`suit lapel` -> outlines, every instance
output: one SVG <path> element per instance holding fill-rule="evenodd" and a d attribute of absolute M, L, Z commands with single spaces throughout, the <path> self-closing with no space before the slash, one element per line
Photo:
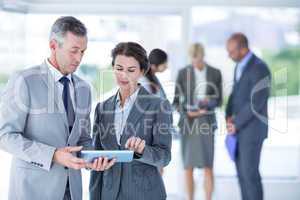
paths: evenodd
<path fill-rule="evenodd" d="M 238 86 L 241 82 L 243 78 L 244 78 L 247 73 L 247 72 L 252 65 L 256 57 L 253 53 L 250 59 L 246 65 L 239 80 L 240 81 L 237 81 L 235 80 L 235 84 Z M 235 72 L 236 74 L 236 69 Z M 235 77 L 233 78 L 235 79 Z"/>
<path fill-rule="evenodd" d="M 48 95 L 48 111 L 49 113 L 53 113 L 57 111 L 61 114 L 62 119 L 67 129 L 68 129 L 68 122 L 65 109 L 63 104 L 62 97 L 60 96 L 58 91 L 59 91 L 58 87 L 56 85 L 54 78 L 51 73 L 46 63 L 44 62 L 41 66 L 40 68 L 41 72 L 41 76 L 44 83 L 47 87 L 48 89 L 47 93 L 48 91 L 47 97 Z"/>
<path fill-rule="evenodd" d="M 71 139 L 72 134 L 73 135 L 74 130 L 76 130 L 77 125 L 79 122 L 79 114 L 80 114 L 79 110 L 83 108 L 84 108 L 84 106 L 82 102 L 82 97 L 85 95 L 82 95 L 82 88 L 80 86 L 80 80 L 74 75 L 72 75 L 72 80 L 74 88 L 74 97 L 75 95 L 74 101 L 75 101 L 73 106 L 74 108 L 75 119 L 74 121 L 73 128 L 70 134 L 69 133 L 68 143 Z M 65 116 L 67 120 L 67 115 L 65 111 Z M 67 122 L 68 124 L 68 121 Z"/>
<path fill-rule="evenodd" d="M 106 135 L 105 136 L 107 141 L 109 141 L 105 143 L 105 146 L 109 145 L 108 149 L 119 149 L 119 145 L 118 145 L 116 137 L 114 117 L 115 117 L 115 110 L 116 98 L 118 94 L 118 92 L 116 95 L 107 102 L 104 109 L 105 113 L 103 113 L 104 115 L 103 120 L 105 131 L 104 131 Z"/>
<path fill-rule="evenodd" d="M 81 93 L 82 88 L 78 85 L 80 85 L 80 80 L 74 75 L 72 75 L 72 79 L 74 87 L 74 93 L 75 97 L 74 102 L 75 100 L 74 104 L 75 120 L 74 125 L 78 119 L 79 115 L 78 116 L 79 112 L 79 109 L 84 107 L 83 102 L 82 104 L 82 99 L 83 95 L 81 94 L 82 92 Z"/>
<path fill-rule="evenodd" d="M 210 94 L 209 91 L 211 87 L 211 84 L 214 84 L 213 77 L 213 75 L 209 66 L 206 64 L 206 78 L 205 76 L 206 80 L 206 95 L 209 95 Z"/>
<path fill-rule="evenodd" d="M 125 144 L 128 138 L 129 138 L 132 136 L 136 136 L 137 133 L 130 130 L 135 130 L 135 126 L 137 122 L 141 119 L 142 119 L 142 115 L 144 115 L 151 101 L 150 95 L 146 90 L 144 87 L 141 87 L 139 92 L 138 93 L 137 98 L 133 106 L 127 119 L 125 127 L 121 137 L 121 145 L 123 148 Z"/>
<path fill-rule="evenodd" d="M 194 95 L 196 84 L 196 80 L 194 68 L 192 65 L 189 69 L 188 67 L 187 76 L 187 88 L 188 86 L 187 90 L 191 93 L 189 95 L 188 93 L 188 97 L 191 99 L 188 99 L 188 104 L 193 105 L 194 103 Z"/>

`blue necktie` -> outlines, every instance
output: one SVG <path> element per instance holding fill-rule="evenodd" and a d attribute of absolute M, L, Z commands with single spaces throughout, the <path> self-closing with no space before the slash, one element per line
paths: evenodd
<path fill-rule="evenodd" d="M 70 93 L 69 82 L 71 81 L 66 77 L 64 76 L 58 81 L 63 84 L 63 92 L 62 97 L 63 101 L 67 116 L 68 120 L 69 127 L 69 131 L 71 132 L 75 119 L 75 114 L 74 110 Z"/>

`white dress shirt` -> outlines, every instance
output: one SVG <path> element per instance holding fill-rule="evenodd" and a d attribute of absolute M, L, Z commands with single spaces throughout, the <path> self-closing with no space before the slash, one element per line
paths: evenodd
<path fill-rule="evenodd" d="M 207 80 L 206 76 L 206 72 L 207 70 L 205 65 L 204 68 L 201 70 L 194 68 L 195 76 L 195 87 L 194 98 L 196 101 L 203 100 L 206 96 Z"/>
<path fill-rule="evenodd" d="M 120 140 L 124 130 L 126 123 L 127 119 L 134 104 L 136 100 L 140 88 L 138 88 L 135 92 L 126 99 L 124 104 L 122 108 L 121 103 L 120 94 L 118 91 L 117 96 L 115 110 L 114 120 L 116 137 L 117 142 L 120 146 L 121 143 Z"/>
<path fill-rule="evenodd" d="M 50 71 L 50 72 L 54 79 L 56 85 L 59 91 L 58 91 L 61 97 L 62 97 L 63 91 L 63 84 L 58 81 L 64 76 L 60 71 L 59 71 L 50 63 L 48 59 L 45 60 L 47 61 L 45 61 Z M 69 73 L 66 77 L 70 80 L 69 83 L 70 94 L 74 110 L 75 110 L 75 90 L 74 85 L 72 79 L 72 75 L 70 74 Z"/>

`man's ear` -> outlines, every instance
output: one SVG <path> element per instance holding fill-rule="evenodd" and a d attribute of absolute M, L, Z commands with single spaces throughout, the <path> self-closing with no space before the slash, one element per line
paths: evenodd
<path fill-rule="evenodd" d="M 58 44 L 56 40 L 52 39 L 51 41 L 50 39 L 49 45 L 51 52 L 56 50 L 58 46 Z"/>

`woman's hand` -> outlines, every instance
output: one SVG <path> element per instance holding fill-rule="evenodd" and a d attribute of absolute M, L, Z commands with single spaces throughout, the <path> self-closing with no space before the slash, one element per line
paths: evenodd
<path fill-rule="evenodd" d="M 125 149 L 126 148 L 135 152 L 139 154 L 143 154 L 146 143 L 145 140 L 140 139 L 142 138 L 136 137 L 132 137 L 128 139 L 125 145 Z"/>

